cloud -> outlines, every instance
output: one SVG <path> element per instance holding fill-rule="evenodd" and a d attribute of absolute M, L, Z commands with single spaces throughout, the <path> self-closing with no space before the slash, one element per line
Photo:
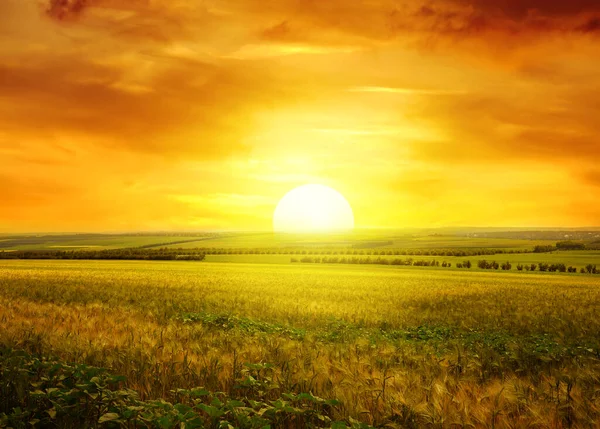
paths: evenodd
<path fill-rule="evenodd" d="M 557 16 L 562 17 L 576 15 L 586 12 L 596 12 L 600 11 L 600 5 L 597 0 L 574 0 L 570 1 L 556 0 L 494 0 L 490 1 L 486 0 L 454 0 L 454 3 L 490 13 L 500 13 L 515 19 L 521 19 L 534 14 L 549 16 Z"/>
<path fill-rule="evenodd" d="M 151 152 L 194 152 L 209 156 L 225 155 L 229 152 L 244 150 L 244 135 L 252 129 L 253 110 L 272 102 L 274 86 L 262 72 L 249 67 L 238 69 L 212 66 L 208 64 L 170 64 L 166 68 L 152 61 L 148 63 L 148 76 L 135 76 L 128 64 L 97 64 L 72 55 L 58 55 L 50 62 L 40 59 L 16 65 L 0 65 L 0 91 L 3 95 L 0 105 L 3 114 L 0 122 L 4 129 L 18 129 L 19 134 L 30 135 L 64 133 L 91 135 L 108 146 L 117 143 L 120 147 Z M 138 59 L 138 67 L 144 66 Z"/>
<path fill-rule="evenodd" d="M 433 89 L 408 88 L 396 87 L 368 86 L 361 86 L 350 88 L 349 91 L 354 92 L 377 93 L 388 94 L 411 95 L 463 95 L 467 93 L 465 91 L 455 90 Z"/>
<path fill-rule="evenodd" d="M 518 39 L 521 43 L 535 41 L 545 34 L 592 33 L 597 31 L 600 8 L 596 0 L 570 2 L 537 0 L 498 0 L 494 1 L 480 0 L 401 1 L 381 0 L 366 3 L 362 2 L 349 3 L 345 1 L 315 2 L 285 0 L 265 11 L 264 15 L 277 22 L 264 27 L 258 35 L 261 39 L 275 43 L 284 42 L 310 42 L 333 43 L 343 34 L 346 40 L 351 39 L 367 47 L 375 43 L 402 42 L 410 46 L 415 43 L 419 46 L 434 45 L 447 40 L 460 44 L 470 40 L 477 40 L 497 46 L 504 40 Z M 257 9 L 256 2 L 250 1 L 245 3 L 248 10 Z"/>
<path fill-rule="evenodd" d="M 583 180 L 587 184 L 597 188 L 600 188 L 600 170 L 595 169 L 593 170 L 589 170 L 580 175 L 580 176 Z"/>
<path fill-rule="evenodd" d="M 598 17 L 592 17 L 577 28 L 577 30 L 578 30 L 584 33 L 592 33 L 599 32 L 600 30 L 600 18 Z"/>
<path fill-rule="evenodd" d="M 76 18 L 81 14 L 88 4 L 88 0 L 50 0 L 46 11 L 49 16 L 55 19 L 62 20 Z"/>

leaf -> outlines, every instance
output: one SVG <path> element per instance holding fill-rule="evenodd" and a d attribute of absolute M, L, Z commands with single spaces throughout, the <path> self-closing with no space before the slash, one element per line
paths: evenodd
<path fill-rule="evenodd" d="M 159 419 L 158 420 L 158 425 L 162 428 L 169 428 L 173 426 L 173 425 L 169 416 L 164 416 Z"/>
<path fill-rule="evenodd" d="M 192 409 L 192 408 L 184 404 L 179 404 L 181 403 L 174 405 L 174 407 L 173 408 L 179 412 L 181 414 L 185 414 L 193 410 Z"/>
<path fill-rule="evenodd" d="M 117 420 L 119 419 L 119 415 L 116 413 L 106 413 L 100 417 L 98 421 L 99 424 L 103 423 Z"/>

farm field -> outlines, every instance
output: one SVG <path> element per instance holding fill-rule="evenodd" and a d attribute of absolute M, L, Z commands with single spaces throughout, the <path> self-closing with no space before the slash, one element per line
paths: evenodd
<path fill-rule="evenodd" d="M 350 234 L 333 234 L 309 236 L 300 234 L 277 234 L 273 233 L 232 235 L 228 237 L 217 237 L 199 242 L 191 242 L 166 246 L 173 248 L 251 248 L 322 247 L 327 246 L 332 248 L 339 247 L 390 249 L 396 248 L 411 249 L 445 248 L 452 249 L 477 248 L 492 248 L 520 250 L 525 249 L 531 249 L 535 246 L 548 244 L 548 240 L 509 239 L 505 238 L 478 238 L 459 236 L 397 236 L 391 232 L 385 233 L 373 231 L 367 231 Z"/>
<path fill-rule="evenodd" d="M 600 417 L 600 276 L 550 273 L 512 273 L 373 266 L 282 264 L 211 262 L 118 261 L 0 261 L 0 342 L 6 355 L 9 347 L 58 360 L 106 368 L 112 374 L 126 377 L 124 387 L 136 391 L 140 401 L 164 400 L 173 403 L 182 401 L 177 389 L 203 388 L 205 397 L 231 398 L 239 405 L 219 411 L 235 427 L 330 427 L 551 427 L 595 427 Z M 283 409 L 253 414 L 253 402 Z M 107 420 L 126 423 L 125 411 L 113 410 Z M 205 427 L 218 427 L 210 417 L 211 409 L 202 407 Z M 244 412 L 254 416 L 250 423 L 233 419 Z M 285 411 L 280 398 L 292 408 Z M 239 255 L 270 258 L 274 255 Z"/>
<path fill-rule="evenodd" d="M 5 250 L 61 250 L 110 249 L 134 247 L 147 246 L 159 246 L 165 243 L 170 243 L 194 240 L 195 245 L 202 240 L 208 237 L 205 235 L 192 236 L 170 235 L 135 235 L 119 234 L 115 235 L 103 234 L 55 234 L 51 235 L 15 236 L 6 236 L 0 240 L 0 251 Z"/>

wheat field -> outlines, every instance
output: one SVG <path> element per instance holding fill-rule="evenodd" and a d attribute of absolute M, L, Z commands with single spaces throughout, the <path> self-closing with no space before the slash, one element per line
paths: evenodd
<path fill-rule="evenodd" d="M 140 400 L 176 401 L 176 390 L 199 388 L 240 398 L 239 379 L 250 378 L 263 386 L 253 394 L 266 402 L 285 394 L 309 393 L 323 399 L 340 401 L 328 412 L 332 421 L 379 427 L 596 427 L 600 413 L 600 279 L 594 276 L 534 274 L 508 276 L 498 273 L 364 266 L 332 266 L 123 261 L 0 261 L 0 338 L 1 346 L 104 368 L 126 378 L 126 387 L 138 393 Z"/>

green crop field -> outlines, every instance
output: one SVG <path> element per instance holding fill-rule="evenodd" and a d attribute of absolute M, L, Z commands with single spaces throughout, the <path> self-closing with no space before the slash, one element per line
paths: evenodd
<path fill-rule="evenodd" d="M 41 427 L 119 426 L 126 427 L 413 427 L 595 427 L 600 419 L 600 276 L 551 273 L 506 273 L 413 267 L 259 263 L 279 255 L 239 255 L 248 259 L 239 263 L 136 261 L 0 261 L 0 370 L 3 413 L 18 404 L 0 423 L 14 427 L 28 421 Z"/>
<path fill-rule="evenodd" d="M 109 249 L 124 248 L 146 246 L 155 246 L 166 245 L 170 243 L 194 240 L 195 244 L 208 237 L 199 233 L 197 237 L 190 236 L 170 235 L 131 235 L 121 234 L 117 235 L 97 234 L 55 234 L 53 235 L 35 235 L 25 236 L 5 237 L 0 240 L 0 251 L 5 250 L 67 250 L 90 249 Z"/>
<path fill-rule="evenodd" d="M 413 249 L 442 248 L 452 249 L 485 248 L 512 249 L 516 250 L 527 249 L 532 249 L 534 246 L 548 244 L 548 240 L 538 240 L 495 238 L 484 238 L 457 236 L 397 236 L 391 233 L 371 232 L 361 232 L 352 234 L 338 234 L 316 235 L 261 233 L 263 234 L 235 234 L 225 237 L 216 237 L 211 239 L 166 246 L 176 248 L 255 248 L 318 247 L 344 247 L 390 249 L 390 248 Z"/>

